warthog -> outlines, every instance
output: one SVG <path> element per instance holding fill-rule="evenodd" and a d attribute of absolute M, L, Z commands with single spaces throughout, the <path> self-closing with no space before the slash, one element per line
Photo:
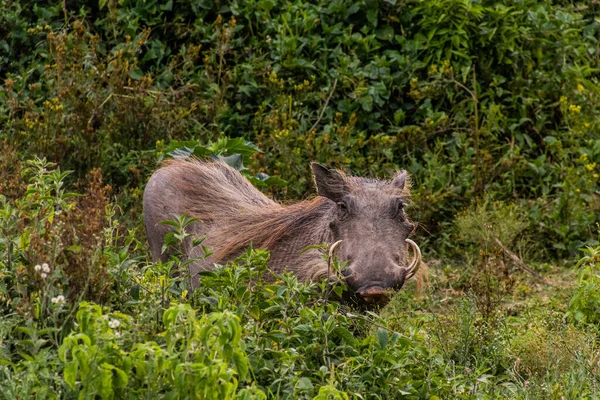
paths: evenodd
<path fill-rule="evenodd" d="M 417 245 L 408 238 L 416 227 L 405 214 L 405 205 L 409 196 L 406 171 L 398 171 L 391 181 L 386 181 L 348 176 L 340 171 L 326 168 L 316 163 L 311 166 L 319 197 L 286 206 L 271 200 L 253 186 L 236 170 L 221 162 L 215 162 L 172 160 L 153 174 L 146 187 L 143 198 L 145 225 L 154 260 L 165 260 L 169 257 L 161 252 L 165 236 L 173 227 L 159 223 L 171 219 L 176 214 L 186 214 L 200 220 L 190 225 L 190 232 L 197 237 L 207 236 L 203 244 L 214 251 L 209 257 L 190 266 L 192 285 L 198 286 L 198 272 L 210 268 L 215 263 L 223 263 L 238 256 L 250 246 L 269 249 L 271 254 L 269 268 L 275 272 L 291 271 L 302 280 L 318 280 L 330 276 L 329 266 L 320 249 L 307 247 L 324 243 L 336 244 L 335 255 L 342 261 L 347 261 L 347 268 L 342 272 L 351 291 L 368 303 L 385 303 L 393 290 L 400 289 L 406 281 L 418 273 L 421 262 L 421 254 Z M 188 257 L 203 257 L 202 249 L 188 241 L 181 250 Z M 412 248 L 415 257 L 409 262 L 408 247 Z"/>

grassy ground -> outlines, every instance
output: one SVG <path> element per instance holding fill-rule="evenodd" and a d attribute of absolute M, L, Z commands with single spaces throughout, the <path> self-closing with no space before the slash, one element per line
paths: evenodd
<path fill-rule="evenodd" d="M 403 331 L 418 328 L 424 342 L 432 349 L 436 349 L 446 362 L 452 376 L 467 378 L 468 384 L 455 388 L 453 395 L 465 398 L 535 398 L 546 399 L 597 398 L 599 382 L 598 353 L 595 330 L 571 324 L 565 317 L 574 290 L 577 285 L 577 274 L 554 267 L 544 275 L 543 282 L 513 270 L 510 274 L 510 288 L 500 288 L 495 284 L 474 288 L 468 281 L 462 286 L 456 282 L 461 279 L 460 268 L 455 265 L 441 269 L 433 268 L 431 286 L 421 300 L 416 300 L 410 291 L 398 295 L 381 314 L 391 328 Z"/>

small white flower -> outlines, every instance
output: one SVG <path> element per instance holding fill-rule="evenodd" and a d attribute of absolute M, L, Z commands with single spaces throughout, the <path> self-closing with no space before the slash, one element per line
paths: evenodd
<path fill-rule="evenodd" d="M 38 264 L 39 265 L 35 265 L 34 269 L 37 273 L 38 272 L 42 270 L 42 266 Z"/>
<path fill-rule="evenodd" d="M 47 263 L 43 263 L 42 266 L 41 266 L 44 273 L 50 273 L 50 268 L 48 264 Z"/>
<path fill-rule="evenodd" d="M 121 335 L 120 332 L 116 331 L 118 332 L 115 332 L 115 336 L 118 337 L 122 336 Z"/>
<path fill-rule="evenodd" d="M 61 304 L 65 302 L 65 299 L 63 295 L 58 295 L 60 296 L 54 297 L 51 300 L 52 303 L 57 304 Z"/>
<path fill-rule="evenodd" d="M 108 326 L 112 329 L 114 329 L 120 326 L 120 321 L 115 319 L 113 319 L 109 322 Z"/>
<path fill-rule="evenodd" d="M 48 274 L 46 273 L 41 273 L 41 277 L 44 279 L 47 278 Z"/>

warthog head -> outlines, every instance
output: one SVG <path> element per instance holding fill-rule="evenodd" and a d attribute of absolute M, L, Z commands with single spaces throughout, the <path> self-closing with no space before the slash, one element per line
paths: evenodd
<path fill-rule="evenodd" d="M 416 229 L 405 213 L 405 206 L 408 199 L 407 176 L 406 170 L 398 172 L 391 181 L 384 181 L 346 176 L 338 171 L 315 163 L 311 165 L 319 195 L 327 198 L 335 203 L 335 211 L 331 213 L 329 224 L 331 239 L 330 255 L 334 254 L 341 261 L 347 261 L 347 268 L 343 270 L 347 285 L 351 291 L 368 303 L 385 303 L 389 298 L 390 293 L 401 288 L 405 282 L 416 274 L 421 262 L 421 254 L 417 245 L 407 237 Z M 413 251 L 412 261 L 409 255 L 409 246 Z"/>

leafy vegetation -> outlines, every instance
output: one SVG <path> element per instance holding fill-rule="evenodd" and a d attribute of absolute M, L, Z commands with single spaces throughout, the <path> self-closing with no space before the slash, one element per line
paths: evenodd
<path fill-rule="evenodd" d="M 596 398 L 600 394 L 598 373 L 600 173 L 600 41 L 600 5 L 595 1 L 576 2 L 436 0 L 378 1 L 129 1 L 39 2 L 0 0 L 0 299 L 0 398 L 320 398 Z M 192 292 L 184 278 L 189 259 L 152 263 L 142 228 L 141 197 L 146 180 L 162 159 L 187 156 L 223 158 L 269 195 L 286 201 L 313 193 L 309 160 L 340 167 L 358 175 L 389 177 L 394 169 L 405 168 L 413 175 L 413 200 L 409 214 L 419 222 L 417 237 L 431 266 L 431 280 L 423 295 L 409 284 L 384 309 L 368 312 L 353 309 L 327 295 L 345 289 L 322 282 L 308 284 L 286 275 L 264 280 L 269 253 L 251 248 L 239 259 L 202 276 L 200 289 Z M 184 240 L 189 219 L 179 216 L 165 246 Z"/>

